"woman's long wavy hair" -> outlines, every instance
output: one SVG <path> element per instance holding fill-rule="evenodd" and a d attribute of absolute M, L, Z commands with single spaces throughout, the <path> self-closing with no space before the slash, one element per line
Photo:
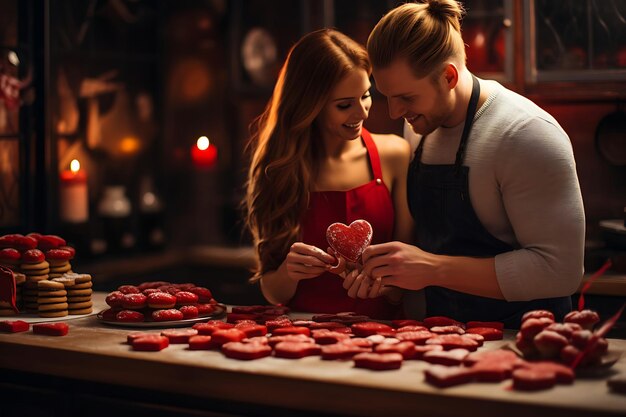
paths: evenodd
<path fill-rule="evenodd" d="M 280 72 L 273 94 L 264 111 L 251 125 L 252 133 L 248 149 L 252 154 L 246 187 L 245 208 L 246 225 L 252 234 L 258 262 L 252 282 L 257 281 L 265 272 L 277 269 L 283 261 L 292 245 L 300 236 L 300 223 L 309 203 L 309 193 L 316 179 L 321 156 L 314 122 L 327 102 L 332 90 L 348 73 L 357 69 L 364 69 L 370 75 L 371 67 L 364 47 L 340 32 L 330 29 L 323 29 L 306 34 L 292 47 Z"/>

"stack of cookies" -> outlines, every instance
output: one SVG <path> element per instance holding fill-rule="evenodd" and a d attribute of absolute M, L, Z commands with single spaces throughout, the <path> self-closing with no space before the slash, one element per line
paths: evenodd
<path fill-rule="evenodd" d="M 45 318 L 56 317 L 63 317 L 68 315 L 68 301 L 67 296 L 68 292 L 66 291 L 63 283 L 47 280 L 37 281 L 38 295 L 37 303 L 38 305 L 38 315 Z"/>
<path fill-rule="evenodd" d="M 50 278 L 57 278 L 61 276 L 66 273 L 71 272 L 71 266 L 70 261 L 74 255 L 70 250 L 61 248 L 57 248 L 53 249 L 50 249 L 45 252 L 45 257 L 46 261 L 50 264 L 50 270 L 49 274 Z"/>
<path fill-rule="evenodd" d="M 25 277 L 25 281 L 21 288 L 20 294 L 23 301 L 23 308 L 28 311 L 34 312 L 38 312 L 38 282 L 49 279 L 49 265 L 45 258 L 44 253 L 38 249 L 29 249 L 21 253 L 20 264 L 19 268 Z"/>
<path fill-rule="evenodd" d="M 35 282 L 49 279 L 50 266 L 48 262 L 46 261 L 44 253 L 38 249 L 30 249 L 23 252 L 21 258 L 20 270 L 26 277 L 26 281 L 33 281 Z"/>
<path fill-rule="evenodd" d="M 38 281 L 30 281 L 26 280 L 22 286 L 21 293 L 22 305 L 20 310 L 24 310 L 28 312 L 38 312 Z"/>
<path fill-rule="evenodd" d="M 71 272 L 69 273 L 65 273 L 62 277 L 54 278 L 51 281 L 62 284 L 67 291 L 67 296 L 68 310 L 70 315 L 90 314 L 92 311 L 92 282 L 91 275 Z"/>
<path fill-rule="evenodd" d="M 40 317 L 61 317 L 71 314 L 88 314 L 92 312 L 92 283 L 90 274 L 76 274 L 72 272 L 72 266 L 70 262 L 75 257 L 75 249 L 67 245 L 65 239 L 55 235 L 43 235 L 39 233 L 31 233 L 27 235 L 13 234 L 0 236 L 0 264 L 14 271 L 16 283 L 16 300 L 19 309 L 37 313 Z M 0 300 L 0 316 L 13 313 L 8 300 Z"/>

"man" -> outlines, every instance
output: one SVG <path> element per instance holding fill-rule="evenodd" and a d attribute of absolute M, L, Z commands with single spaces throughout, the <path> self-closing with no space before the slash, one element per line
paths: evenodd
<path fill-rule="evenodd" d="M 420 4 L 403 4 L 385 15 L 371 33 L 367 44 L 377 89 L 387 96 L 390 116 L 405 119 L 410 128 L 404 131 L 416 148 L 408 176 L 408 200 L 416 226 L 415 246 L 397 242 L 372 245 L 363 254 L 364 270 L 358 278 L 366 286 L 382 276 L 382 285 L 392 285 L 411 290 L 425 289 L 427 316 L 445 315 L 460 321 L 479 320 L 504 322 L 507 328 L 517 328 L 524 312 L 534 309 L 550 309 L 558 319 L 571 310 L 571 296 L 579 286 L 583 273 L 585 217 L 570 139 L 553 117 L 528 100 L 493 81 L 477 79 L 465 65 L 465 50 L 460 31 L 461 7 L 455 0 L 431 0 Z M 405 296 L 405 306 L 409 312 L 415 301 L 415 291 Z M 375 291 L 359 291 L 359 296 L 374 296 Z M 376 281 L 371 288 L 380 287 Z"/>

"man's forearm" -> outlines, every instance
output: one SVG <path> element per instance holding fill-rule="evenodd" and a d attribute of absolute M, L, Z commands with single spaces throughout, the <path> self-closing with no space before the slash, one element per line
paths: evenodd
<path fill-rule="evenodd" d="M 474 295 L 498 299 L 504 299 L 503 295 L 498 282 L 495 267 L 495 258 L 478 258 L 459 256 L 436 255 L 436 261 L 434 267 L 434 274 L 431 284 Z"/>

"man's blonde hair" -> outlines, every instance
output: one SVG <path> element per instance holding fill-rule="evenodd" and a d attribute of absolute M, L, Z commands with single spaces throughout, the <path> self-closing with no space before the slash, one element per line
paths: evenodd
<path fill-rule="evenodd" d="M 367 44 L 367 48 L 373 67 L 383 68 L 387 67 L 398 58 L 406 59 L 417 78 L 422 78 L 433 73 L 441 68 L 443 64 L 450 60 L 454 60 L 458 64 L 465 64 L 465 50 L 461 32 L 461 21 L 464 11 L 463 6 L 454 0 L 426 0 L 421 3 L 406 3 L 392 10 L 383 17 L 374 28 L 369 37 Z"/>

